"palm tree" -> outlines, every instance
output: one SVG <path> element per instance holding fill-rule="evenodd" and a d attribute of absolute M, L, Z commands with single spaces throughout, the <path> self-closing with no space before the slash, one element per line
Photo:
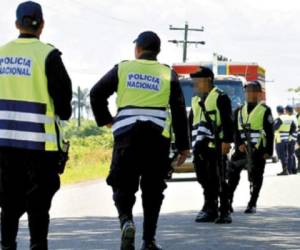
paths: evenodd
<path fill-rule="evenodd" d="M 291 92 L 297 93 L 300 92 L 300 87 L 295 87 L 297 88 L 289 88 L 288 91 Z"/>
<path fill-rule="evenodd" d="M 90 106 L 89 97 L 89 89 L 86 88 L 82 90 L 78 85 L 77 92 L 73 92 L 72 108 L 73 110 L 73 117 L 78 119 L 78 127 L 80 127 L 81 123 L 81 119 L 83 116 L 84 110 L 88 118 L 89 117 L 91 108 Z M 77 113 L 77 117 L 76 115 Z"/>

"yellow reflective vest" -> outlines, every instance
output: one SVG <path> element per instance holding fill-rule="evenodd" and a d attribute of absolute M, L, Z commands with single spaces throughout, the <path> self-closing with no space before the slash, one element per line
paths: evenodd
<path fill-rule="evenodd" d="M 244 104 L 240 109 L 238 113 L 238 128 L 240 132 L 241 138 L 243 140 L 247 143 L 246 130 L 250 135 L 250 140 L 253 145 L 257 148 L 261 146 L 265 147 L 266 143 L 266 138 L 263 124 L 264 120 L 265 113 L 267 109 L 265 105 L 262 103 L 258 103 L 255 108 L 248 114 L 248 105 Z"/>
<path fill-rule="evenodd" d="M 170 111 L 168 113 L 171 87 L 171 69 L 167 66 L 159 63 L 153 60 L 134 60 L 121 62 L 118 66 L 118 78 L 119 80 L 117 92 L 117 101 L 118 112 L 112 127 L 114 135 L 115 137 L 131 129 L 136 122 L 151 122 L 162 130 L 162 135 L 170 139 L 171 119 Z"/>
<path fill-rule="evenodd" d="M 50 52 L 55 48 L 34 38 L 23 38 L 17 39 L 1 47 L 0 48 L 0 143 L 0 147 L 9 147 L 33 150 L 54 151 L 58 150 L 58 140 L 56 125 L 56 121 L 59 122 L 55 115 L 53 101 L 48 92 L 48 84 L 45 69 L 45 65 L 46 59 Z"/>
<path fill-rule="evenodd" d="M 280 115 L 279 118 L 280 119 L 282 123 L 280 127 L 276 130 L 274 134 L 275 136 L 275 141 L 276 143 L 280 143 L 285 141 L 289 141 L 290 137 L 290 134 L 291 126 L 293 122 L 293 120 L 291 116 L 284 114 L 282 115 Z"/>

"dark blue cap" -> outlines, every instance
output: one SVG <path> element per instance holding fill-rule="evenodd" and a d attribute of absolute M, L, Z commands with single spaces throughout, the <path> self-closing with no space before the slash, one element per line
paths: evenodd
<path fill-rule="evenodd" d="M 257 91 L 255 92 L 260 92 L 262 91 L 262 87 L 259 81 L 250 81 L 252 82 L 248 82 L 245 86 L 245 89 L 248 90 Z"/>
<path fill-rule="evenodd" d="M 291 105 L 287 105 L 285 108 L 287 112 L 292 113 L 293 113 L 294 110 L 292 106 Z"/>
<path fill-rule="evenodd" d="M 43 21 L 43 14 L 41 5 L 35 2 L 29 1 L 25 2 L 24 2 L 19 5 L 16 12 L 17 21 L 24 27 L 38 27 Z"/>
<path fill-rule="evenodd" d="M 153 51 L 158 52 L 160 51 L 161 43 L 161 41 L 158 35 L 155 33 L 151 31 L 146 31 L 139 34 L 139 36 L 134 41 L 138 47 L 140 47 L 145 50 Z"/>
<path fill-rule="evenodd" d="M 199 67 L 199 70 L 197 72 L 190 74 L 190 77 L 193 78 L 211 78 L 213 81 L 214 77 L 214 74 L 212 70 L 210 68 L 206 67 Z"/>
<path fill-rule="evenodd" d="M 277 112 L 280 113 L 284 113 L 284 107 L 280 105 L 276 107 Z"/>

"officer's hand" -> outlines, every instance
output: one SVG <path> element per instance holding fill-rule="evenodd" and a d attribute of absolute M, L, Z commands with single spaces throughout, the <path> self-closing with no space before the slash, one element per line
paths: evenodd
<path fill-rule="evenodd" d="M 239 147 L 239 151 L 243 153 L 244 153 L 248 150 L 247 149 L 245 144 L 241 144 Z"/>
<path fill-rule="evenodd" d="M 263 154 L 265 155 L 263 156 L 265 160 L 269 159 L 271 157 L 267 154 Z"/>
<path fill-rule="evenodd" d="M 179 154 L 176 165 L 179 166 L 183 165 L 183 164 L 190 155 L 190 150 L 184 150 L 180 152 L 179 153 Z"/>
<path fill-rule="evenodd" d="M 112 128 L 112 123 L 110 123 L 105 126 L 108 128 Z"/>
<path fill-rule="evenodd" d="M 227 155 L 229 153 L 231 148 L 231 144 L 229 143 L 224 143 L 223 141 L 222 146 L 222 153 L 223 155 Z"/>

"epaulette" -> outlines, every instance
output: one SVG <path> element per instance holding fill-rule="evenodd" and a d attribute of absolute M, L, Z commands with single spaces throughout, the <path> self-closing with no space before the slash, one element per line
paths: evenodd
<path fill-rule="evenodd" d="M 55 46 L 53 44 L 48 43 L 46 44 L 52 47 L 55 48 Z"/>

